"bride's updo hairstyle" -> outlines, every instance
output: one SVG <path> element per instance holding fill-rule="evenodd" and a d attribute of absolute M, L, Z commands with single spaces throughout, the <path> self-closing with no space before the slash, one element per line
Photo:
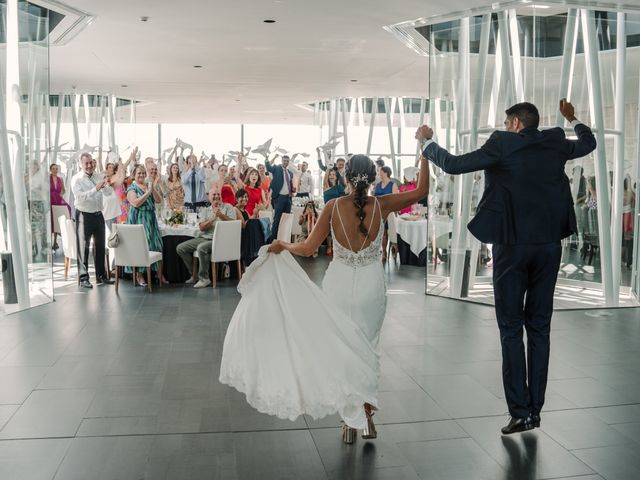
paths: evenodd
<path fill-rule="evenodd" d="M 368 238 L 368 232 L 364 225 L 364 220 L 366 216 L 364 209 L 367 202 L 368 192 L 369 187 L 375 182 L 376 176 L 376 170 L 375 165 L 371 159 L 367 156 L 362 154 L 358 154 L 351 157 L 351 159 L 347 162 L 345 170 L 345 175 L 348 182 L 354 192 L 354 203 L 358 209 L 357 214 L 360 221 L 359 231 Z"/>

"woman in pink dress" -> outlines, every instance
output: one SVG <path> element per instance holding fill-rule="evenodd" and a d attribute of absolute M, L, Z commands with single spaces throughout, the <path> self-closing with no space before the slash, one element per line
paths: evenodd
<path fill-rule="evenodd" d="M 58 164 L 53 163 L 50 167 L 50 204 L 52 205 L 66 206 L 69 213 L 69 217 L 71 217 L 71 206 L 64 200 L 65 188 L 64 183 L 62 178 L 58 176 L 59 170 Z M 56 251 L 58 247 L 57 240 L 57 233 L 53 233 L 53 240 L 52 249 Z M 54 222 L 52 217 L 51 221 L 53 226 Z M 51 215 L 53 215 L 53 209 L 51 209 Z"/>
<path fill-rule="evenodd" d="M 399 188 L 399 192 L 405 192 L 417 189 L 416 181 L 416 177 L 419 170 L 415 167 L 408 167 L 404 169 L 404 182 Z M 408 206 L 399 212 L 400 215 L 407 213 L 412 213 L 412 206 Z"/>

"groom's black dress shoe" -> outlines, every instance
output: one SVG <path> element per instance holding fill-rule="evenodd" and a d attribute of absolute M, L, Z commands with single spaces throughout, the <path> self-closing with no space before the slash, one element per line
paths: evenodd
<path fill-rule="evenodd" d="M 522 418 L 512 417 L 507 425 L 501 429 L 502 434 L 506 435 L 530 430 L 534 428 L 533 420 L 531 416 L 526 416 L 528 417 Z"/>
<path fill-rule="evenodd" d="M 109 277 L 104 277 L 98 278 L 96 283 L 99 285 L 104 284 L 108 284 L 110 285 L 115 283 L 113 279 L 112 281 Z"/>
<path fill-rule="evenodd" d="M 538 414 L 533 414 L 531 415 L 532 423 L 534 428 L 538 428 L 540 427 L 541 419 L 540 415 Z"/>

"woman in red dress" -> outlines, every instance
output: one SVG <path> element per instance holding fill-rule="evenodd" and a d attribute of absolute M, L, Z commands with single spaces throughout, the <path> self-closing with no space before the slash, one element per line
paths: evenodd
<path fill-rule="evenodd" d="M 266 208 L 266 196 L 260 185 L 261 181 L 258 170 L 252 168 L 247 173 L 245 185 L 245 189 L 249 197 L 246 206 L 246 210 L 251 217 L 255 217 L 254 213 L 257 213 L 257 208 L 259 207 Z"/>

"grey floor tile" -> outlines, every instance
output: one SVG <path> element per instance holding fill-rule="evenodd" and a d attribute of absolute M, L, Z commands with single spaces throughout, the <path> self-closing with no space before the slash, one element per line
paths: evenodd
<path fill-rule="evenodd" d="M 435 401 L 424 392 L 404 391 L 398 392 L 381 392 L 378 397 L 380 408 L 376 415 L 377 423 L 400 423 L 450 419 L 450 417 Z"/>
<path fill-rule="evenodd" d="M 615 446 L 594 448 L 574 451 L 573 453 L 596 472 L 607 480 L 637 480 L 640 469 L 640 449 L 635 445 L 622 445 L 620 446 Z"/>
<path fill-rule="evenodd" d="M 43 335 L 31 337 L 26 339 L 9 352 L 0 362 L 0 367 L 7 366 L 41 366 L 48 367 L 54 364 L 61 356 L 70 341 L 50 338 Z"/>
<path fill-rule="evenodd" d="M 454 480 L 465 479 L 486 480 L 493 480 L 504 477 L 504 470 L 483 450 L 470 438 L 464 439 L 438 440 L 426 442 L 413 442 L 399 444 L 399 449 L 409 461 L 420 477 L 425 479 Z"/>
<path fill-rule="evenodd" d="M 0 404 L 21 404 L 29 395 L 47 373 L 47 367 L 24 367 L 15 366 L 11 367 L 0 367 Z"/>
<path fill-rule="evenodd" d="M 38 438 L 57 437 L 67 437 L 74 436 L 94 396 L 94 390 L 42 390 L 33 392 L 0 432 L 0 439 Z"/>
<path fill-rule="evenodd" d="M 629 442 L 627 438 L 598 418 L 583 410 L 569 410 L 544 413 L 542 414 L 541 430 L 569 450 L 624 444 Z"/>
<path fill-rule="evenodd" d="M 420 422 L 380 425 L 377 426 L 379 438 L 387 439 L 396 443 L 411 442 L 416 442 L 460 438 L 466 438 L 470 436 L 453 420 L 444 420 L 442 421 Z"/>
<path fill-rule="evenodd" d="M 39 440 L 6 440 L 0 441 L 0 478 L 10 480 L 51 480 L 54 476 L 66 453 L 71 443 L 71 439 L 43 439 Z"/>
<path fill-rule="evenodd" d="M 15 413 L 19 407 L 19 405 L 0 405 L 0 431 L 4 426 Z"/>
<path fill-rule="evenodd" d="M 559 394 L 580 407 L 592 407 L 631 403 L 630 398 L 626 395 L 609 387 L 602 383 L 592 378 L 578 378 L 574 379 L 552 380 L 548 382 L 548 389 Z"/>
<path fill-rule="evenodd" d="M 636 422 L 632 423 L 624 423 L 612 425 L 612 428 L 638 443 L 638 448 L 640 448 L 640 422 Z"/>
<path fill-rule="evenodd" d="M 631 405 L 624 405 L 604 407 L 594 408 L 585 410 L 609 424 L 623 423 L 636 422 L 640 422 L 640 404 L 635 404 Z"/>
<path fill-rule="evenodd" d="M 508 478 L 515 479 L 524 479 L 551 478 L 584 475 L 594 473 L 591 469 L 559 444 L 539 429 L 516 435 L 503 436 L 499 430 L 507 423 L 507 417 L 490 417 L 488 418 L 465 419 L 457 421 L 464 430 L 499 464 L 508 472 Z"/>

